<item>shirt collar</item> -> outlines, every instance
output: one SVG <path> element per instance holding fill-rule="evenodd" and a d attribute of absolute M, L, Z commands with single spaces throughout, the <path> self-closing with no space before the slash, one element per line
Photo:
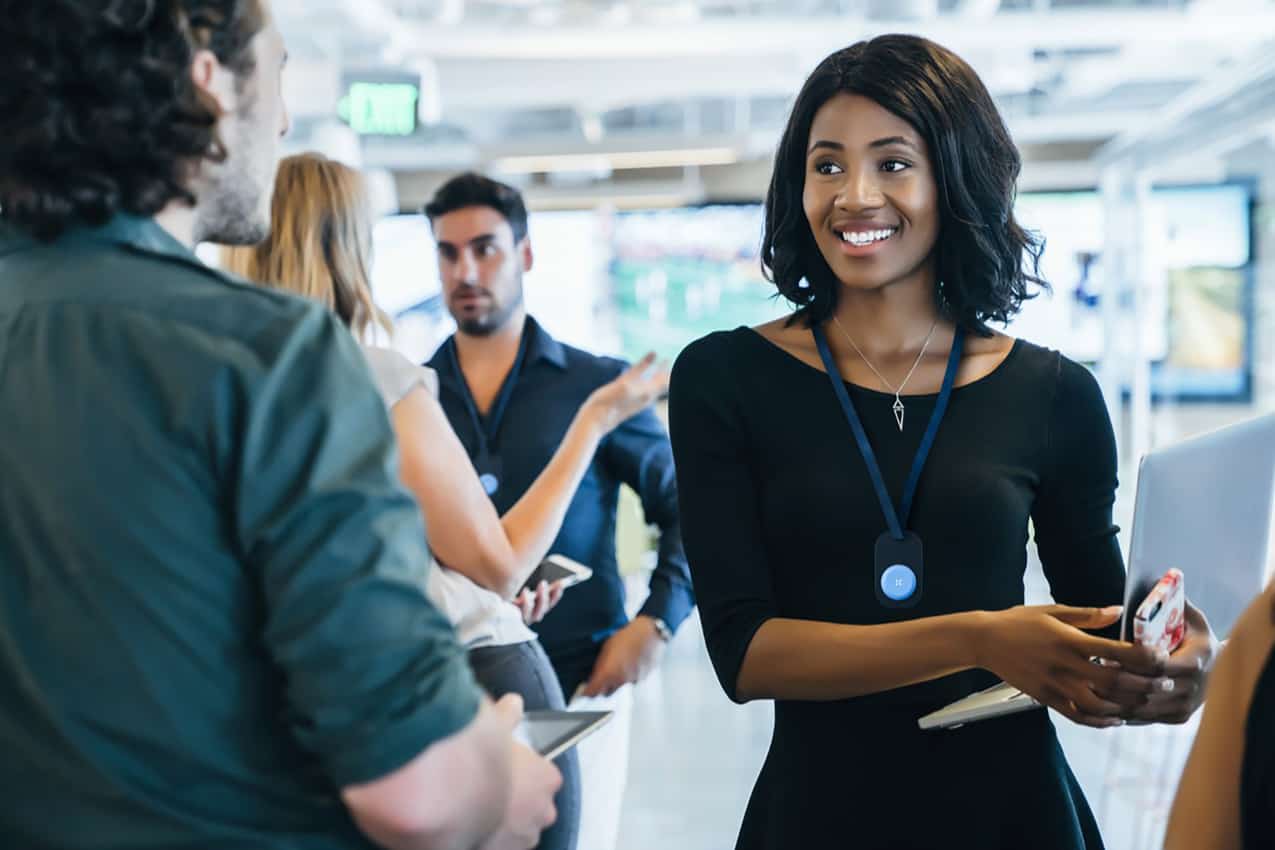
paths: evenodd
<path fill-rule="evenodd" d="M 71 227 L 50 244 L 77 244 L 91 242 L 114 244 L 130 247 L 143 252 L 169 257 L 204 267 L 192 250 L 178 241 L 153 219 L 120 213 L 110 218 L 105 224 L 97 227 L 81 225 Z M 0 226 L 0 254 L 6 253 L 41 244 L 26 232 L 11 226 Z"/>
<path fill-rule="evenodd" d="M 534 362 L 540 359 L 546 360 L 560 369 L 566 369 L 566 355 L 563 345 L 556 340 L 532 317 L 528 315 L 524 329 L 524 333 L 527 337 L 526 358 L 527 362 Z"/>
<path fill-rule="evenodd" d="M 525 342 L 524 364 L 530 364 L 542 359 L 565 371 L 567 365 L 565 348 L 556 340 L 529 314 L 525 320 L 523 333 Z M 454 351 L 456 344 L 454 334 L 439 349 L 429 364 L 437 370 L 446 360 L 439 361 L 445 355 L 449 348 Z"/>

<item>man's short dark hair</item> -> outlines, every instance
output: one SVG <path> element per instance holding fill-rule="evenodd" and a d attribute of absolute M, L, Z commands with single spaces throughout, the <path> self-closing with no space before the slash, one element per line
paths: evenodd
<path fill-rule="evenodd" d="M 431 200 L 423 208 L 423 212 L 432 224 L 441 216 L 460 209 L 477 206 L 488 207 L 501 214 L 510 225 L 515 243 L 521 242 L 528 232 L 528 216 L 522 194 L 513 187 L 474 172 L 467 172 L 450 179 L 439 188 Z"/>
<path fill-rule="evenodd" d="M 842 287 L 820 253 L 802 207 L 808 138 L 816 112 L 828 101 L 842 93 L 864 96 L 908 122 L 924 139 L 935 173 L 939 195 L 940 230 L 935 249 L 939 288 L 934 295 L 942 314 L 975 333 L 988 334 L 987 322 L 1007 323 L 1037 287 L 1048 288 L 1037 272 L 1043 243 L 1015 220 L 1013 208 L 1021 158 L 988 91 L 970 66 L 949 50 L 918 36 L 885 35 L 841 49 L 824 59 L 806 81 L 797 98 L 779 146 L 766 203 L 762 258 L 763 270 L 782 295 L 799 308 L 792 319 L 811 325 L 824 321 L 834 311 Z"/>
<path fill-rule="evenodd" d="M 265 12 L 259 0 L 0 0 L 0 187 L 0 219 L 48 241 L 76 224 L 101 225 L 119 211 L 150 218 L 174 200 L 196 203 L 189 184 L 202 159 L 223 160 L 226 153 L 217 135 L 217 109 L 192 81 L 190 67 L 197 50 L 208 49 L 242 80 L 253 70 L 252 40 L 265 24 Z"/>

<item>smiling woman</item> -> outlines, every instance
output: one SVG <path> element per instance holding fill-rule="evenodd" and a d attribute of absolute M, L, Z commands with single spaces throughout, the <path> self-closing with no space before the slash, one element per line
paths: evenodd
<path fill-rule="evenodd" d="M 709 653 L 725 691 L 734 700 L 774 699 L 775 734 L 740 828 L 737 850 L 853 846 L 859 850 L 956 846 L 994 850 L 1101 850 L 1103 838 L 1044 712 L 1032 711 L 945 733 L 922 732 L 917 718 L 1002 679 L 1073 721 L 1101 729 L 1130 719 L 1181 722 L 1156 692 L 1191 693 L 1191 712 L 1214 646 L 1206 623 L 1190 613 L 1186 643 L 1167 663 L 1148 649 L 1084 633 L 1112 625 L 1119 615 L 1124 570 L 1111 516 L 1117 477 L 1114 433 L 1094 376 L 1062 355 L 995 331 L 1029 296 L 1040 248 L 1011 215 L 1020 158 L 986 90 L 970 66 L 945 49 L 918 37 L 886 36 L 838 51 L 819 65 L 799 94 L 781 144 L 767 201 L 763 265 L 795 310 L 787 319 L 710 335 L 683 350 L 672 375 L 670 415 L 683 534 Z M 1025 606 L 1023 581 L 1030 525 L 1057 606 Z"/>
<path fill-rule="evenodd" d="M 973 331 L 986 331 L 985 321 L 1005 322 L 1030 295 L 1029 286 L 1043 283 L 1036 273 L 1042 245 L 1015 221 L 1012 209 L 1021 160 L 1005 125 L 978 76 L 961 58 L 930 41 L 904 36 L 886 36 L 833 53 L 814 70 L 799 95 L 777 153 L 768 198 L 762 266 L 782 294 L 799 308 L 795 316 L 815 322 L 825 320 L 837 306 L 845 264 L 835 260 L 842 250 L 850 256 L 872 255 L 860 249 L 877 242 L 908 239 L 909 245 L 855 276 L 879 280 L 934 249 L 937 287 L 934 296 L 944 314 Z M 831 203 L 847 186 L 849 158 L 876 171 L 876 181 L 857 180 L 851 191 L 903 195 L 905 206 L 890 213 L 880 210 L 859 220 L 843 216 L 823 227 L 809 227 L 808 215 L 831 215 Z M 920 221 L 902 218 L 920 205 Z M 833 241 L 840 235 L 850 247 L 843 249 Z M 865 132 L 865 118 L 877 132 Z"/>

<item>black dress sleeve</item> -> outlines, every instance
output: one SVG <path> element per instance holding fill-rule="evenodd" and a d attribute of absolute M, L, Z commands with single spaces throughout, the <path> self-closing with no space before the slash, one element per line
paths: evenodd
<path fill-rule="evenodd" d="M 763 547 L 756 486 L 729 348 L 730 336 L 718 332 L 696 342 L 683 351 L 673 367 L 670 391 L 670 431 L 675 459 L 682 533 L 709 654 L 722 687 L 730 698 L 738 702 L 737 681 L 745 654 L 757 629 L 774 614 L 771 575 Z"/>
<path fill-rule="evenodd" d="M 1086 368 L 1058 355 L 1052 407 L 1044 443 L 1039 484 L 1032 515 L 1039 555 L 1055 601 L 1064 605 L 1101 606 L 1120 604 L 1123 597 L 1124 567 L 1112 514 L 1117 485 L 1117 448 L 1111 421 L 1097 381 Z"/>

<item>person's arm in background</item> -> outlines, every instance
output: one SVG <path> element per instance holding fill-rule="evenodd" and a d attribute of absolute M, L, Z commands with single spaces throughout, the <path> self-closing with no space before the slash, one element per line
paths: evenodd
<path fill-rule="evenodd" d="M 423 593 L 429 562 L 420 514 L 413 500 L 396 482 L 394 444 L 384 408 L 353 340 L 325 311 L 315 307 L 299 321 L 279 319 L 280 346 L 244 384 L 244 411 L 228 475 L 235 535 L 245 559 L 257 576 L 264 604 L 263 643 L 281 672 L 292 735 L 317 759 L 367 835 L 388 848 L 473 847 L 495 834 L 525 837 L 507 846 L 530 846 L 553 817 L 552 795 L 560 780 L 550 762 L 521 753 L 509 734 L 521 711 L 516 703 L 480 710 L 481 696 L 451 626 Z"/>
<path fill-rule="evenodd" d="M 392 408 L 392 420 L 400 444 L 402 480 L 418 499 L 429 533 L 430 545 L 440 562 L 504 597 L 512 598 L 542 559 L 558 533 L 574 494 L 603 438 L 624 419 L 652 403 L 667 386 L 667 375 L 645 374 L 653 359 L 649 356 L 615 380 L 596 391 L 581 406 L 551 461 L 519 500 L 500 518 L 482 487 L 474 468 L 439 404 L 423 387 L 418 387 Z"/>
<path fill-rule="evenodd" d="M 656 621 L 673 633 L 692 611 L 695 603 L 690 574 L 681 537 L 676 479 L 671 445 L 666 430 L 653 410 L 646 410 L 622 423 L 602 446 L 602 459 L 618 479 L 632 488 L 640 498 L 646 521 L 659 529 L 657 562 L 650 579 L 650 593 L 636 617 L 605 642 L 581 693 L 585 696 L 610 695 L 624 685 L 640 681 L 658 665 L 666 642 Z"/>
<path fill-rule="evenodd" d="M 866 627 L 778 617 L 764 542 L 746 428 L 739 406 L 743 390 L 736 385 L 735 367 L 720 335 L 696 342 L 682 353 L 674 367 L 670 396 L 670 430 L 675 451 L 682 528 L 708 651 L 724 691 L 737 703 L 756 699 L 839 700 L 914 684 L 975 667 L 988 669 L 1079 722 L 1100 727 L 1119 722 L 1107 716 L 1115 707 L 1098 701 L 1089 689 L 1089 680 L 1109 681 L 1126 674 L 1089 663 L 1090 656 L 1113 658 L 1136 670 L 1152 664 L 1151 651 L 1087 635 L 1079 630 L 1106 627 L 1119 616 L 1118 610 L 1056 606 L 1021 606 L 1004 611 L 974 611 Z"/>
<path fill-rule="evenodd" d="M 1166 834 L 1165 850 L 1240 850 L 1242 845 L 1241 824 L 1241 776 L 1245 759 L 1245 741 L 1255 686 L 1275 646 L 1275 584 L 1271 585 L 1241 616 L 1220 655 L 1209 681 L 1203 716 L 1173 802 Z M 1275 716 L 1255 720 L 1275 725 Z"/>

